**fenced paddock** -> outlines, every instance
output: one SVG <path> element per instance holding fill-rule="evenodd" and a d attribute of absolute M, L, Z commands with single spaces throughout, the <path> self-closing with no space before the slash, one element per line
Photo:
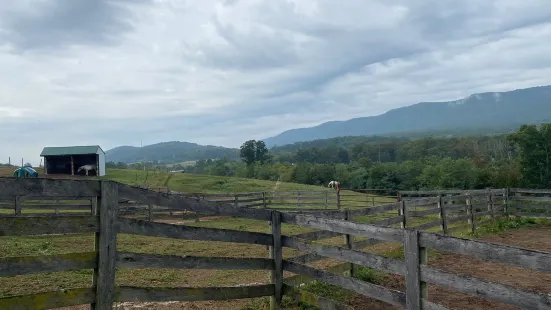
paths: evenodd
<path fill-rule="evenodd" d="M 551 309 L 549 294 L 532 292 L 428 266 L 429 250 L 454 253 L 524 268 L 545 274 L 551 272 L 551 253 L 451 236 L 455 227 L 469 231 L 476 230 L 477 225 L 501 216 L 533 214 L 544 218 L 544 214 L 533 210 L 545 210 L 546 195 L 550 192 L 511 189 L 456 193 L 451 196 L 413 198 L 379 206 L 349 210 L 322 210 L 307 212 L 284 212 L 261 208 L 237 206 L 228 202 L 159 193 L 107 181 L 81 181 L 34 179 L 0 179 L 0 198 L 6 201 L 21 201 L 68 200 L 88 200 L 90 213 L 81 214 L 27 215 L 14 213 L 0 218 L 0 243 L 15 236 L 65 234 L 92 234 L 90 251 L 47 255 L 4 255 L 0 260 L 0 278 L 91 269 L 90 280 L 91 286 L 16 296 L 5 296 L 0 299 L 0 309 L 44 309 L 91 303 L 95 309 L 108 309 L 116 302 L 227 300 L 270 296 L 273 309 L 280 307 L 283 294 L 315 304 L 325 309 L 341 309 L 345 306 L 293 287 L 295 277 L 284 277 L 284 272 L 331 284 L 399 308 L 416 309 L 447 309 L 432 301 L 428 288 L 429 284 L 526 309 Z M 243 285 L 194 287 L 191 282 L 186 288 L 181 286 L 117 285 L 115 278 L 123 270 L 136 268 L 191 269 L 257 270 L 271 275 L 268 282 Z M 263 232 L 169 224 L 121 216 L 119 202 L 124 199 L 175 210 L 235 218 L 242 218 L 264 223 L 271 222 L 271 227 Z M 268 257 L 202 256 L 184 256 L 176 254 L 144 253 L 140 247 L 131 252 L 117 241 L 130 235 L 145 236 L 149 242 L 170 238 L 229 244 L 239 244 L 269 247 Z M 403 277 L 405 289 L 400 291 L 308 265 L 319 258 L 345 262 L 349 271 L 354 266 L 369 267 Z M 403 259 L 359 251 L 364 248 L 385 242 L 403 245 Z M 339 239 L 345 245 L 319 244 L 327 239 Z M 369 224 L 353 222 L 367 220 L 376 219 Z M 421 230 L 437 230 L 442 234 Z"/>

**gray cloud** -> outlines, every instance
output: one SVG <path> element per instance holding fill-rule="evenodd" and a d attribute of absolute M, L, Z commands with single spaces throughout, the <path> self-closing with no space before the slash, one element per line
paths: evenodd
<path fill-rule="evenodd" d="M 551 45 L 547 43 L 551 33 L 551 8 L 545 0 L 454 1 L 356 0 L 343 3 L 327 0 L 254 1 L 122 0 L 47 0 L 14 2 L 0 7 L 0 106 L 0 163 L 9 156 L 30 158 L 38 164 L 38 154 L 44 145 L 100 144 L 106 149 L 119 145 L 178 140 L 235 147 L 249 138 L 264 138 L 288 129 L 315 125 L 322 122 L 379 114 L 394 108 L 418 102 L 455 100 L 475 92 L 502 91 L 551 83 Z"/>
<path fill-rule="evenodd" d="M 21 1 L 13 2 L 0 9 L 0 28 L 3 34 L 0 38 L 10 42 L 19 50 L 31 50 L 45 48 L 55 48 L 77 44 L 116 44 L 120 35 L 132 30 L 131 11 L 123 5 L 132 4 L 140 4 L 150 2 L 146 0 L 64 0 L 30 1 Z"/>

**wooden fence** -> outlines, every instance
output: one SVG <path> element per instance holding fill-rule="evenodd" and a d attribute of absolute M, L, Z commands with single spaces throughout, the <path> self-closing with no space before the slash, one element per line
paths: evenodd
<path fill-rule="evenodd" d="M 62 199 L 90 201 L 90 214 L 21 215 L 16 213 L 0 217 L 0 236 L 87 233 L 96 233 L 94 252 L 41 256 L 0 258 L 0 277 L 40 273 L 93 269 L 93 287 L 0 298 L 0 309 L 46 309 L 92 303 L 92 309 L 110 309 L 116 301 L 189 301 L 237 299 L 270 296 L 272 309 L 280 308 L 283 294 L 323 306 L 323 309 L 341 309 L 339 303 L 295 289 L 291 278 L 283 279 L 283 270 L 308 278 L 325 282 L 405 309 L 447 309 L 428 300 L 427 283 L 527 309 L 551 309 L 550 295 L 533 293 L 471 277 L 445 272 L 427 266 L 427 249 L 456 253 L 547 273 L 551 272 L 551 254 L 543 252 L 449 236 L 454 227 L 475 231 L 477 221 L 489 221 L 498 216 L 541 216 L 551 209 L 545 202 L 551 202 L 550 191 L 507 189 L 452 193 L 452 196 L 413 198 L 379 206 L 349 210 L 326 210 L 307 212 L 285 212 L 261 208 L 244 207 L 227 201 L 154 192 L 109 181 L 81 181 L 42 179 L 0 179 L 0 200 L 27 202 Z M 115 268 L 146 268 L 203 269 L 227 269 L 268 270 L 271 274 L 271 284 L 225 287 L 178 288 L 115 286 Z M 179 256 L 118 252 L 116 247 L 117 233 L 157 237 L 255 244 L 269 246 L 270 258 L 252 258 Z M 271 222 L 270 233 L 263 233 L 168 224 L 122 217 L 119 206 L 122 198 L 146 205 L 154 205 L 177 211 L 223 216 L 230 216 Z M 336 259 L 353 265 L 370 267 L 405 277 L 406 291 L 401 292 L 326 270 L 316 269 L 306 264 L 320 258 Z M 400 260 L 363 252 L 358 250 L 382 242 L 402 243 L 404 247 L 404 259 Z M 281 234 L 281 223 L 317 229 L 309 233 L 291 236 Z M 345 246 L 320 245 L 311 242 L 344 235 Z M 283 258 L 283 246 L 306 253 L 304 257 Z M 370 223 L 354 223 L 367 217 L 376 219 Z M 435 229 L 443 234 L 421 230 Z"/>

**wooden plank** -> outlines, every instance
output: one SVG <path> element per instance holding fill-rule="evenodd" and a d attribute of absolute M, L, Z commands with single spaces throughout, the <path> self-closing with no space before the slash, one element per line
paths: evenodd
<path fill-rule="evenodd" d="M 3 197 L 17 196 L 36 197 L 54 197 L 58 196 L 71 197 L 89 197 L 99 195 L 100 191 L 100 185 L 99 181 L 91 180 L 71 180 L 57 179 L 35 178 L 0 178 L 0 192 Z"/>
<path fill-rule="evenodd" d="M 327 257 L 322 256 L 315 253 L 309 253 L 300 255 L 289 258 L 288 260 L 299 263 L 304 264 L 315 262 L 320 260 L 327 259 Z M 362 240 L 354 242 L 353 249 L 361 249 L 375 245 L 385 243 L 385 241 L 374 239 L 365 239 L 367 240 Z"/>
<path fill-rule="evenodd" d="M 270 234 L 233 230 L 198 227 L 183 225 L 177 225 L 124 218 L 120 218 L 118 222 L 119 232 L 122 233 L 158 237 L 162 237 L 193 240 L 231 242 L 253 244 L 268 245 L 272 245 L 272 237 Z"/>
<path fill-rule="evenodd" d="M 329 231 L 319 230 L 315 231 L 301 234 L 294 235 L 291 237 L 293 237 L 307 241 L 313 241 L 320 240 L 341 236 L 342 234 Z"/>
<path fill-rule="evenodd" d="M 394 274 L 403 275 L 405 274 L 405 266 L 403 262 L 393 259 L 378 255 L 341 247 L 321 245 L 312 245 L 295 238 L 283 236 L 282 241 L 283 246 L 295 249 L 301 251 L 312 252 L 327 258 L 331 258 L 359 265 L 373 268 L 389 272 Z"/>
<path fill-rule="evenodd" d="M 542 272 L 551 273 L 551 253 L 526 249 L 505 245 L 448 236 L 432 233 L 424 232 L 420 232 L 420 245 L 423 247 L 432 248 L 441 251 L 450 252 L 469 256 L 484 260 L 493 261 L 530 269 Z"/>
<path fill-rule="evenodd" d="M 509 191 L 512 194 L 516 193 L 533 194 L 551 194 L 551 189 L 526 189 L 514 188 L 510 188 Z"/>
<path fill-rule="evenodd" d="M 149 288 L 125 286 L 118 287 L 116 290 L 116 301 L 121 302 L 153 301 L 157 302 L 176 301 L 196 301 L 219 300 L 227 300 L 262 297 L 266 296 L 270 296 L 274 294 L 274 284 L 267 284 L 265 285 L 254 285 L 231 287 L 175 287 L 165 288 L 161 287 L 153 288 Z"/>
<path fill-rule="evenodd" d="M 94 310 L 108 310 L 112 308 L 112 305 L 115 300 L 115 281 L 116 261 L 117 229 L 116 225 L 118 208 L 118 188 L 117 183 L 110 181 L 101 181 L 101 188 L 99 209 L 100 225 L 98 245 L 98 258 L 97 277 L 94 281 L 96 284 L 96 298 L 91 307 Z"/>
<path fill-rule="evenodd" d="M 346 305 L 336 301 L 311 293 L 307 291 L 301 290 L 288 285 L 284 285 L 284 294 L 289 297 L 296 302 L 300 302 L 305 303 L 317 307 L 322 310 L 354 310 L 353 306 Z"/>
<path fill-rule="evenodd" d="M 406 199 L 402 200 L 406 202 L 408 207 L 413 207 L 430 206 L 437 203 L 437 197 L 428 197 L 424 198 L 420 198 Z"/>
<path fill-rule="evenodd" d="M 532 209 L 547 210 L 551 210 L 551 205 L 547 205 L 529 204 L 519 204 L 518 206 L 522 209 Z"/>
<path fill-rule="evenodd" d="M 281 213 L 277 211 L 272 211 L 271 229 L 271 233 L 273 238 L 273 243 L 270 249 L 270 257 L 273 261 L 274 267 L 271 273 L 271 281 L 274 286 L 274 294 L 270 298 L 270 308 L 273 310 L 281 309 L 282 304 L 283 288 L 283 266 L 282 268 L 283 260 L 282 240 L 281 229 Z"/>
<path fill-rule="evenodd" d="M 542 197 L 524 196 L 518 196 L 514 198 L 514 200 L 519 201 L 530 201 L 547 202 L 551 202 L 551 197 Z"/>
<path fill-rule="evenodd" d="M 180 256 L 174 255 L 142 254 L 144 253 L 117 252 L 117 267 L 124 268 L 161 268 L 184 269 L 209 269 L 232 270 L 273 270 L 273 260 L 264 258 L 245 258 L 223 257 Z"/>
<path fill-rule="evenodd" d="M 40 273 L 59 272 L 86 269 L 93 269 L 97 263 L 97 252 L 86 252 L 82 253 L 75 253 L 55 255 L 33 256 L 7 257 L 0 258 L 0 277 L 9 277 L 19 275 L 24 275 Z"/>
<path fill-rule="evenodd" d="M 514 215 L 518 216 L 531 217 L 544 217 L 546 218 L 551 217 L 551 213 L 540 213 L 522 212 L 518 212 Z"/>
<path fill-rule="evenodd" d="M 31 309 L 36 310 L 60 308 L 91 303 L 95 297 L 95 293 L 93 288 L 76 288 L 74 289 L 65 289 L 56 291 L 40 293 L 35 294 L 9 297 L 0 298 L 0 309 L 5 310 L 12 310 Z"/>
<path fill-rule="evenodd" d="M 282 215 L 282 222 L 319 229 L 326 230 L 347 234 L 372 238 L 389 241 L 396 241 L 401 242 L 403 239 L 403 231 L 399 229 L 375 226 L 373 225 L 359 224 L 341 220 L 320 218 L 308 215 L 299 215 L 284 213 Z"/>
<path fill-rule="evenodd" d="M 294 273 L 304 275 L 310 278 L 343 288 L 374 299 L 380 300 L 395 306 L 404 308 L 406 304 L 405 293 L 386 288 L 381 286 L 355 279 L 306 266 L 288 261 L 284 261 L 283 266 L 284 270 Z"/>
<path fill-rule="evenodd" d="M 32 235 L 55 234 L 80 233 L 89 233 L 99 231 L 99 218 L 96 216 L 92 216 L 88 215 L 84 216 L 78 215 L 80 216 L 70 216 L 66 217 L 62 216 L 50 217 L 33 216 L 25 217 L 0 217 L 0 236 L 13 236 Z"/>
<path fill-rule="evenodd" d="M 409 310 L 421 310 L 421 296 L 420 273 L 420 257 L 418 231 L 408 229 L 405 231 L 404 246 L 406 276 L 406 308 Z"/>
<path fill-rule="evenodd" d="M 522 291 L 515 288 L 499 284 L 489 282 L 469 276 L 450 273 L 430 268 L 425 266 L 421 266 L 421 280 L 438 285 L 445 288 L 490 300 L 496 301 L 511 305 L 517 306 L 523 309 L 551 309 L 551 296 L 547 294 Z"/>
<path fill-rule="evenodd" d="M 396 210 L 400 207 L 400 203 L 394 203 L 392 204 L 382 205 L 380 206 L 363 208 L 358 210 L 350 210 L 350 216 L 357 216 L 368 215 L 386 212 Z"/>
<path fill-rule="evenodd" d="M 119 184 L 119 190 L 120 196 L 129 199 L 142 202 L 142 203 L 162 206 L 187 211 L 192 211 L 200 213 L 206 213 L 221 216 L 233 216 L 268 221 L 272 218 L 270 210 L 239 207 L 234 206 L 227 202 L 215 202 L 203 200 L 199 200 L 179 195 L 171 195 L 147 190 L 122 184 Z"/>

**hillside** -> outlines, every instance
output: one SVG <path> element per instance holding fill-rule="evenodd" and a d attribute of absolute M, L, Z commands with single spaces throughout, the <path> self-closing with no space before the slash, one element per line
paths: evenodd
<path fill-rule="evenodd" d="M 228 193 L 245 192 L 268 191 L 274 190 L 276 182 L 261 180 L 231 177 L 224 177 L 205 175 L 177 173 L 161 173 L 159 172 L 124 169 L 107 169 L 107 175 L 101 179 L 112 180 L 130 185 L 147 184 L 151 188 L 164 188 L 168 187 L 172 190 L 181 192 L 196 193 Z M 323 190 L 328 189 L 317 186 L 308 185 L 293 183 L 280 182 L 278 191 L 309 190 Z M 0 177 L 11 177 L 12 174 L 16 167 L 0 167 Z M 44 177 L 42 169 L 36 168 L 40 177 Z"/>
<path fill-rule="evenodd" d="M 384 135 L 403 133 L 451 130 L 458 131 L 463 129 L 471 131 L 478 128 L 482 131 L 499 131 L 503 132 L 516 129 L 522 124 L 535 124 L 551 121 L 551 86 L 543 86 L 504 92 L 475 94 L 459 100 L 447 102 L 426 102 L 392 110 L 377 116 L 356 118 L 346 121 L 337 121 L 329 122 L 313 127 L 288 130 L 274 137 L 264 139 L 265 143 L 270 147 L 304 141 L 308 141 L 345 136 Z"/>
<path fill-rule="evenodd" d="M 229 159 L 235 159 L 239 157 L 239 150 L 235 149 L 209 145 L 201 145 L 194 143 L 175 141 L 165 142 L 140 147 L 126 146 L 122 146 L 106 151 L 106 157 L 107 161 L 117 162 L 132 163 L 144 161 L 145 162 L 152 162 L 162 164 L 168 164 L 179 163 L 204 159 L 213 159 L 226 157 Z"/>

